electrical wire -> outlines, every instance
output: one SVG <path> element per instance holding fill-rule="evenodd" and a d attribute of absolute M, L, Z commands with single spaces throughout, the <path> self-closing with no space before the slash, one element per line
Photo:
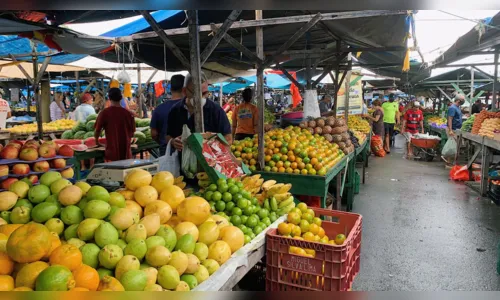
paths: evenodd
<path fill-rule="evenodd" d="M 463 17 L 449 12 L 442 10 L 438 10 L 441 12 L 458 18 L 472 22 L 473 22 L 482 26 L 483 26 L 495 29 L 500 30 L 500 27 L 495 26 L 488 24 L 481 20 L 476 20 Z"/>

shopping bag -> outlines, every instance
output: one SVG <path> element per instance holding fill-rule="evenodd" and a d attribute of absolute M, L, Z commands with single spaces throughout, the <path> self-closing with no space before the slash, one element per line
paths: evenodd
<path fill-rule="evenodd" d="M 171 143 L 171 139 L 167 145 L 165 155 L 159 158 L 159 171 L 167 171 L 171 173 L 174 177 L 176 177 L 180 176 L 180 163 L 177 150 L 175 151 L 171 154 Z"/>
<path fill-rule="evenodd" d="M 468 169 L 466 165 L 464 166 L 454 165 L 450 171 L 450 177 L 452 180 L 461 181 L 469 181 L 469 173 Z"/>
<path fill-rule="evenodd" d="M 183 173 L 188 178 L 192 180 L 197 172 L 197 158 L 195 154 L 189 147 L 187 140 L 191 133 L 190 129 L 187 125 L 183 125 L 183 129 L 181 137 L 181 140 L 183 144 L 182 157 L 182 161 L 181 165 Z"/>
<path fill-rule="evenodd" d="M 454 138 L 452 137 L 450 137 L 444 146 L 442 152 L 441 152 L 444 157 L 451 157 L 455 156 L 457 149 L 457 144 Z"/>
<path fill-rule="evenodd" d="M 383 148 L 383 141 L 381 137 L 377 135 L 372 136 L 370 147 L 371 145 L 371 151 L 377 156 L 381 157 L 385 157 L 386 154 Z"/>

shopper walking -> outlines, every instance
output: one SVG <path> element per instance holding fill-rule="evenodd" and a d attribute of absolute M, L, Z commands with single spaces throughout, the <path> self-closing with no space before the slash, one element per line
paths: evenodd
<path fill-rule="evenodd" d="M 120 103 L 123 98 L 119 88 L 110 88 L 108 94 L 111 103 L 109 107 L 104 109 L 98 116 L 95 126 L 95 139 L 97 142 L 103 129 L 106 137 L 105 154 L 105 161 L 117 161 L 132 158 L 131 145 L 131 139 L 135 131 L 135 120 L 130 111 L 122 107 Z"/>
<path fill-rule="evenodd" d="M 161 104 L 153 111 L 152 115 L 152 119 L 150 125 L 152 138 L 159 143 L 160 147 L 160 154 L 161 156 L 165 155 L 167 144 L 166 140 L 167 134 L 167 127 L 169 114 L 173 106 L 181 101 L 183 98 L 182 90 L 184 82 L 185 77 L 181 74 L 172 76 L 170 81 L 171 87 L 171 100 L 167 100 Z"/>
<path fill-rule="evenodd" d="M 384 112 L 381 106 L 381 101 L 379 100 L 375 100 L 372 102 L 372 106 L 374 110 L 371 116 L 369 115 L 365 115 L 366 118 L 372 121 L 372 131 L 374 135 L 377 135 L 383 138 L 385 134 L 383 133 L 385 132 L 383 118 L 384 120 Z"/>
<path fill-rule="evenodd" d="M 257 106 L 251 103 L 253 97 L 253 93 L 250 88 L 246 88 L 242 93 L 243 99 L 243 103 L 237 106 L 233 112 L 232 119 L 232 133 L 233 139 L 237 140 L 241 140 L 247 137 L 251 138 L 257 133 L 258 119 L 258 111 Z"/>
<path fill-rule="evenodd" d="M 397 102 L 395 102 L 395 95 L 390 93 L 388 101 L 382 104 L 382 108 L 384 113 L 384 119 L 383 117 L 385 136 L 384 149 L 389 155 L 390 151 L 390 144 L 392 140 L 394 133 L 394 128 L 396 124 L 399 124 L 400 115 L 399 112 L 399 106 Z"/>
<path fill-rule="evenodd" d="M 411 138 L 420 131 L 422 133 L 424 133 L 423 114 L 420 108 L 420 104 L 418 101 L 414 101 L 410 108 L 406 111 L 403 119 L 403 123 L 401 127 L 402 132 L 403 136 L 407 139 L 407 158 L 412 160 L 413 156 L 413 149 L 411 146 Z"/>

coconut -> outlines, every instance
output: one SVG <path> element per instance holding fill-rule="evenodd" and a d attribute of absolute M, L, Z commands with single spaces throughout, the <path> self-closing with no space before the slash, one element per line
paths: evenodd
<path fill-rule="evenodd" d="M 339 142 L 337 143 L 340 149 L 342 149 L 346 148 L 346 144 L 343 142 Z"/>
<path fill-rule="evenodd" d="M 341 127 L 345 125 L 345 120 L 343 119 L 338 118 L 340 119 L 335 119 L 335 123 L 334 127 Z"/>
<path fill-rule="evenodd" d="M 323 133 L 327 134 L 331 134 L 332 128 L 331 126 L 327 125 L 323 127 Z"/>
<path fill-rule="evenodd" d="M 333 141 L 333 142 L 337 143 L 342 141 L 342 139 L 341 135 L 335 134 L 336 135 L 332 135 Z"/>
<path fill-rule="evenodd" d="M 326 123 L 324 118 L 319 118 L 316 120 L 317 126 L 322 128 L 324 127 Z"/>
<path fill-rule="evenodd" d="M 317 126 L 316 121 L 312 120 L 308 122 L 308 127 L 311 128 L 315 128 Z"/>
<path fill-rule="evenodd" d="M 326 121 L 326 125 L 331 126 L 333 127 L 335 124 L 335 117 L 331 116 L 327 118 Z"/>
<path fill-rule="evenodd" d="M 323 133 L 322 132 L 322 128 L 321 127 L 317 127 L 314 129 L 314 133 L 319 134 Z"/>
<path fill-rule="evenodd" d="M 328 142 L 332 142 L 333 140 L 333 138 L 331 134 L 325 134 L 323 135 Z"/>
<path fill-rule="evenodd" d="M 308 131 L 312 134 L 314 134 L 315 133 L 314 128 L 307 128 Z"/>
<path fill-rule="evenodd" d="M 303 129 L 307 128 L 308 126 L 308 122 L 306 121 L 302 121 L 301 123 L 300 121 L 299 127 Z"/>

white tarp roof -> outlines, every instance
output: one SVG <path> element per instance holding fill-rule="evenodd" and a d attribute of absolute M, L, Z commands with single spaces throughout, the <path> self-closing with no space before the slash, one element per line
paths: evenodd
<path fill-rule="evenodd" d="M 23 62 L 1 61 L 0 59 L 0 78 L 26 79 L 26 77 L 18 67 L 20 64 L 32 78 L 33 76 L 33 64 L 29 62 Z M 53 65 L 49 64 L 46 71 L 51 72 L 59 72 L 76 71 L 80 71 L 85 70 L 84 68 L 67 65 Z M 42 64 L 39 64 L 39 70 L 40 68 Z"/>

